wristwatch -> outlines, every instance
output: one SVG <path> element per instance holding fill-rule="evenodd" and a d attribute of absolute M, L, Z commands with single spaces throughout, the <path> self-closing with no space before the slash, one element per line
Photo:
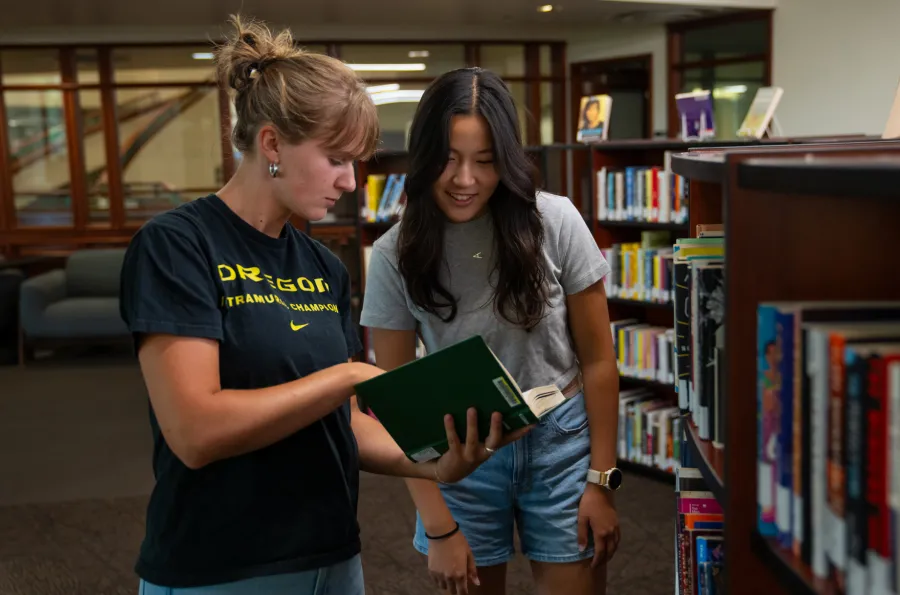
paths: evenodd
<path fill-rule="evenodd" d="M 603 472 L 592 469 L 589 469 L 587 475 L 587 481 L 601 486 L 609 490 L 614 491 L 618 490 L 622 486 L 623 473 L 617 468 L 613 467 L 608 470 Z"/>

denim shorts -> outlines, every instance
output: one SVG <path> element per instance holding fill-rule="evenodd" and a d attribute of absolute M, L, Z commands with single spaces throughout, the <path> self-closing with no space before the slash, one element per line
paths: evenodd
<path fill-rule="evenodd" d="M 585 488 L 590 459 L 590 437 L 583 395 L 579 392 L 543 418 L 526 436 L 500 449 L 468 477 L 455 484 L 441 485 L 443 497 L 472 550 L 477 566 L 492 566 L 509 561 L 515 555 L 514 526 L 517 528 L 522 554 L 533 561 L 564 563 L 593 557 L 592 541 L 583 552 L 579 551 L 577 537 L 577 520 L 580 501 Z M 420 553 L 427 554 L 428 543 L 419 514 L 413 544 Z"/>
<path fill-rule="evenodd" d="M 361 558 L 359 554 L 349 560 L 324 568 L 295 573 L 271 575 L 210 586 L 182 588 L 161 587 L 141 580 L 139 586 L 139 595 L 364 595 L 365 591 Z"/>

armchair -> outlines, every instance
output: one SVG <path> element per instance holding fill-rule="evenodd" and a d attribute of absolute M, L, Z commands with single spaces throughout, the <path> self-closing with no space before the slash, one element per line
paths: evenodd
<path fill-rule="evenodd" d="M 124 247 L 75 251 L 69 256 L 64 268 L 52 270 L 27 279 L 21 284 L 20 301 L 20 320 L 22 335 L 23 359 L 37 343 L 89 342 L 106 343 L 125 341 L 131 337 L 119 311 L 120 275 L 125 251 Z"/>

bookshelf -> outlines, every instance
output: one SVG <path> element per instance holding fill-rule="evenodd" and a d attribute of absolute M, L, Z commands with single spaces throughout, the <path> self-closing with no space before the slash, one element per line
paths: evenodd
<path fill-rule="evenodd" d="M 670 252 L 675 239 L 689 236 L 697 223 L 721 222 L 721 213 L 717 199 L 710 208 L 702 197 L 690 194 L 689 205 L 676 217 L 675 186 L 681 182 L 675 179 L 669 163 L 672 155 L 695 147 L 758 146 L 760 141 L 733 141 L 713 145 L 709 142 L 687 142 L 676 139 L 638 139 L 632 140 L 598 142 L 590 145 L 590 162 L 583 165 L 590 168 L 593 188 L 590 221 L 595 240 L 614 270 L 607 288 L 609 313 L 611 322 L 633 320 L 635 324 L 646 324 L 656 328 L 674 329 L 674 310 L 671 258 L 663 255 Z M 620 377 L 620 391 L 627 395 L 630 389 L 645 388 L 653 392 L 650 399 L 662 400 L 677 406 L 677 395 L 674 383 L 662 378 L 656 379 L 636 378 L 625 375 Z M 642 260 L 643 272 L 653 266 L 654 284 L 658 281 L 663 292 L 646 295 L 647 285 L 638 271 L 637 295 L 632 291 L 634 276 L 625 273 L 635 259 Z M 629 460 L 619 460 L 624 468 L 673 481 L 675 476 L 668 470 Z M 662 372 L 672 372 L 672 365 L 660 361 L 667 356 L 657 349 L 654 365 L 662 367 Z M 654 193 L 657 211 L 636 212 L 635 207 L 653 204 Z M 663 190 L 669 198 L 669 209 L 659 208 Z M 638 406 L 628 405 L 628 411 L 634 411 Z M 645 168 L 651 168 L 648 180 Z M 679 191 L 678 196 L 685 197 L 686 192 Z M 620 172 L 622 178 L 617 182 L 615 178 Z M 626 262 L 625 250 L 630 251 Z M 670 419 L 659 423 L 671 424 Z M 620 428 L 620 435 L 628 429 Z"/>
<path fill-rule="evenodd" d="M 691 459 L 694 465 L 699 469 L 706 484 L 713 493 L 718 501 L 723 501 L 725 497 L 725 486 L 724 482 L 725 472 L 725 461 L 723 449 L 716 448 L 710 441 L 700 439 L 696 424 L 690 423 L 685 426 L 685 444 L 691 451 Z"/>
<path fill-rule="evenodd" d="M 712 219 L 719 213 L 725 230 L 725 341 L 724 384 L 720 387 L 724 422 L 723 450 L 699 439 L 689 422 L 684 440 L 695 456 L 694 461 L 724 511 L 725 591 L 731 595 L 807 593 L 824 595 L 838 592 L 829 581 L 814 577 L 808 565 L 773 538 L 765 538 L 757 531 L 757 309 L 760 302 L 808 300 L 900 300 L 900 281 L 886 271 L 896 271 L 895 236 L 900 215 L 897 187 L 900 182 L 900 142 L 867 139 L 835 141 L 820 139 L 816 142 L 776 146 L 694 149 L 672 156 L 672 171 L 690 179 L 691 229 L 695 229 L 695 219 Z"/>

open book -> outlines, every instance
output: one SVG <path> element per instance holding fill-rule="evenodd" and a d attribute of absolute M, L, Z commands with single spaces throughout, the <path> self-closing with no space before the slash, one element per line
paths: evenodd
<path fill-rule="evenodd" d="M 514 379 L 480 336 L 475 336 L 411 362 L 355 386 L 360 409 L 379 420 L 410 459 L 420 462 L 440 457 L 448 448 L 443 421 L 444 414 L 452 414 L 460 441 L 465 441 L 467 409 L 474 407 L 478 413 L 479 440 L 484 441 L 490 432 L 490 417 L 495 410 L 502 414 L 504 431 L 512 431 L 534 423 L 565 401 L 565 397 L 556 386 L 544 386 L 522 391 Z"/>

